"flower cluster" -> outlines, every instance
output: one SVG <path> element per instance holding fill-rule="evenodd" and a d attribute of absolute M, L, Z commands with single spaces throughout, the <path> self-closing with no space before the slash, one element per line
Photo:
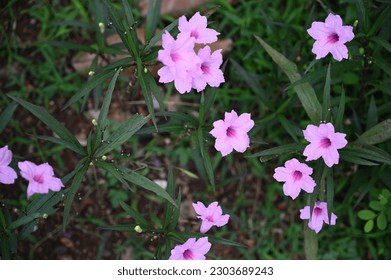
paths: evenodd
<path fill-rule="evenodd" d="M 49 192 L 49 190 L 55 191 L 59 191 L 64 186 L 59 178 L 55 177 L 54 174 L 53 169 L 48 163 L 44 163 L 40 165 L 37 165 L 29 161 L 22 162 L 18 162 L 18 166 L 20 170 L 21 176 L 29 182 L 27 189 L 27 198 L 29 198 L 36 193 L 40 194 L 44 194 Z M 8 149 L 8 145 L 0 149 L 0 183 L 7 184 L 13 184 L 17 176 L 16 172 L 12 168 L 8 166 L 11 162 L 12 158 L 12 152 Z"/>
<path fill-rule="evenodd" d="M 306 161 L 316 160 L 322 158 L 327 166 L 331 167 L 335 164 L 339 164 L 339 156 L 338 149 L 342 149 L 347 145 L 346 134 L 336 132 L 332 123 L 323 123 L 318 126 L 313 125 L 309 125 L 303 130 L 304 138 L 311 143 L 304 148 L 303 156 L 307 156 Z M 284 182 L 283 189 L 284 194 L 290 197 L 295 200 L 303 189 L 306 193 L 313 193 L 316 183 L 312 177 L 313 169 L 304 163 L 300 163 L 297 159 L 294 158 L 285 162 L 285 166 L 276 168 L 273 177 L 279 182 Z M 316 202 L 311 215 L 310 210 L 310 206 L 307 206 L 301 210 L 300 219 L 309 219 L 308 227 L 317 233 L 320 231 L 324 222 L 334 226 L 337 216 L 332 213 L 330 222 L 328 217 L 327 202 Z"/>
<path fill-rule="evenodd" d="M 207 44 L 215 42 L 219 33 L 214 30 L 207 27 L 207 18 L 200 15 L 198 11 L 188 22 L 184 15 L 179 20 L 178 28 L 180 32 L 175 40 L 167 30 L 162 37 L 162 43 L 163 49 L 158 52 L 158 59 L 164 66 L 157 72 L 160 77 L 159 82 L 166 83 L 174 82 L 175 88 L 182 94 L 191 91 L 192 88 L 197 90 L 197 92 L 204 90 L 207 85 L 214 87 L 218 87 L 221 83 L 225 82 L 223 73 L 220 69 L 222 62 L 222 58 L 221 49 L 217 50 L 212 53 L 209 46 L 200 49 L 196 55 L 194 48 L 196 44 Z"/>
<path fill-rule="evenodd" d="M 205 254 L 209 251 L 211 247 L 211 243 L 208 241 L 208 237 L 202 237 L 197 240 L 194 238 L 190 238 L 183 244 L 175 246 L 171 251 L 170 260 L 205 260 Z M 218 204 L 218 202 L 213 202 L 207 208 L 203 203 L 199 201 L 192 204 L 198 218 L 202 220 L 200 231 L 202 233 L 206 233 L 213 226 L 221 227 L 227 224 L 230 217 L 227 213 L 223 215 L 221 207 Z"/>

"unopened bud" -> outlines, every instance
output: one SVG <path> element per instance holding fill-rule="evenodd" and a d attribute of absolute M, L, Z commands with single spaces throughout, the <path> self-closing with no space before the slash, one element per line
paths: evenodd
<path fill-rule="evenodd" d="M 93 71 L 89 71 L 88 75 L 91 76 L 92 76 L 96 73 Z"/>
<path fill-rule="evenodd" d="M 142 233 L 143 231 L 143 229 L 138 225 L 137 224 L 134 228 L 134 230 L 138 233 Z"/>
<path fill-rule="evenodd" d="M 100 29 L 100 33 L 102 33 L 103 34 L 105 30 L 105 26 L 103 22 L 99 22 L 99 24 L 98 24 Z"/>
<path fill-rule="evenodd" d="M 92 119 L 92 121 L 91 121 L 94 126 L 97 126 L 98 124 L 98 123 L 96 119 Z"/>
<path fill-rule="evenodd" d="M 145 66 L 144 71 L 145 74 L 148 73 L 148 70 Z"/>
<path fill-rule="evenodd" d="M 45 212 L 42 216 L 43 219 L 47 219 L 48 218 L 48 214 L 46 213 Z"/>
<path fill-rule="evenodd" d="M 103 155 L 101 159 L 105 161 L 107 158 L 107 156 Z"/>
<path fill-rule="evenodd" d="M 93 166 L 93 162 L 92 161 L 88 164 L 91 166 Z"/>
<path fill-rule="evenodd" d="M 353 27 L 356 28 L 358 24 L 358 20 L 355 20 L 353 24 Z"/>

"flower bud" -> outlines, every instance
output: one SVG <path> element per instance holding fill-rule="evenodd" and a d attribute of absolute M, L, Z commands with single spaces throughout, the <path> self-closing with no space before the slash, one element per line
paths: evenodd
<path fill-rule="evenodd" d="M 92 119 L 92 121 L 91 121 L 94 126 L 97 126 L 98 124 L 98 123 L 96 119 Z"/>
<path fill-rule="evenodd" d="M 92 76 L 96 73 L 93 71 L 89 71 L 88 75 L 91 76 Z"/>
<path fill-rule="evenodd" d="M 107 156 L 103 155 L 101 159 L 104 161 L 107 159 Z"/>
<path fill-rule="evenodd" d="M 138 225 L 137 224 L 134 228 L 134 230 L 138 233 L 142 233 L 143 231 L 143 229 Z"/>
<path fill-rule="evenodd" d="M 105 26 L 103 22 L 99 22 L 99 24 L 98 24 L 100 29 L 100 33 L 102 33 L 103 34 L 105 30 Z"/>

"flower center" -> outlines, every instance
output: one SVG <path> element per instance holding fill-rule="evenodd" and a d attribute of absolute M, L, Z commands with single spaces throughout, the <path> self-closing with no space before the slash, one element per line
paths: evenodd
<path fill-rule="evenodd" d="M 202 70 L 204 74 L 210 74 L 210 69 L 208 65 L 204 64 L 201 65 L 201 70 Z"/>
<path fill-rule="evenodd" d="M 192 260 L 193 258 L 193 254 L 191 250 L 187 249 L 183 252 L 183 257 L 187 260 Z"/>
<path fill-rule="evenodd" d="M 199 34 L 197 30 L 198 29 L 195 29 L 191 31 L 190 37 L 195 37 L 193 38 L 198 39 Z"/>
<path fill-rule="evenodd" d="M 207 216 L 206 219 L 207 220 L 210 222 L 214 222 L 213 217 L 214 216 Z"/>
<path fill-rule="evenodd" d="M 38 174 L 34 176 L 33 179 L 35 181 L 38 183 L 42 184 L 44 181 L 43 174 Z"/>
<path fill-rule="evenodd" d="M 177 53 L 171 53 L 170 56 L 173 62 L 178 62 L 176 61 L 180 60 L 180 55 Z"/>
<path fill-rule="evenodd" d="M 235 130 L 231 127 L 228 127 L 226 131 L 226 135 L 229 137 L 234 137 L 236 134 Z"/>
<path fill-rule="evenodd" d="M 293 172 L 293 178 L 294 182 L 295 182 L 301 179 L 302 177 L 302 172 L 297 170 Z"/>
<path fill-rule="evenodd" d="M 331 142 L 329 138 L 323 138 L 320 142 L 320 147 L 325 148 L 327 148 L 331 146 Z"/>
<path fill-rule="evenodd" d="M 338 34 L 334 33 L 330 35 L 327 37 L 327 43 L 335 43 L 339 41 L 339 37 Z"/>
<path fill-rule="evenodd" d="M 321 215 L 322 211 L 323 210 L 319 207 L 315 207 L 314 206 L 313 215 L 317 216 Z"/>

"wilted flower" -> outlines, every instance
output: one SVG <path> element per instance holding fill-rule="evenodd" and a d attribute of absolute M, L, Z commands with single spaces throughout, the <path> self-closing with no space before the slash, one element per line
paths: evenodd
<path fill-rule="evenodd" d="M 18 165 L 21 172 L 22 177 L 29 181 L 27 189 L 27 198 L 30 198 L 34 193 L 44 194 L 49 192 L 49 190 L 58 191 L 64 186 L 59 178 L 55 177 L 54 176 L 53 168 L 47 163 L 42 163 L 44 164 L 37 165 L 29 161 L 25 161 L 23 162 L 19 162 Z"/>
<path fill-rule="evenodd" d="M 316 56 L 316 60 L 324 57 L 330 52 L 335 60 L 341 61 L 343 58 L 348 59 L 348 50 L 344 43 L 351 41 L 354 37 L 353 28 L 352 26 L 343 26 L 342 20 L 339 15 L 334 15 L 330 13 L 324 22 L 313 22 L 311 27 L 307 31 L 311 37 L 316 40 L 313 46 L 312 51 Z"/>
<path fill-rule="evenodd" d="M 198 54 L 197 54 L 201 61 L 199 65 L 202 73 L 200 76 L 195 76 L 192 81 L 192 87 L 197 90 L 197 92 L 204 90 L 207 84 L 213 87 L 219 87 L 221 83 L 225 82 L 224 78 L 223 73 L 219 68 L 222 63 L 221 49 L 214 51 L 211 55 L 211 50 L 209 46 L 206 46 L 198 51 Z"/>
<path fill-rule="evenodd" d="M 211 247 L 211 243 L 209 242 L 208 241 L 208 237 L 201 237 L 203 238 L 199 238 L 196 242 L 196 238 L 190 238 L 183 244 L 175 246 L 171 251 L 171 255 L 168 260 L 205 260 L 205 254 L 209 251 Z"/>
<path fill-rule="evenodd" d="M 301 190 L 302 189 L 308 193 L 312 193 L 316 184 L 312 177 L 310 176 L 313 172 L 313 169 L 303 163 L 301 163 L 296 159 L 294 158 L 285 162 L 285 167 L 280 167 L 276 168 L 273 176 L 277 181 L 281 182 L 285 182 L 283 186 L 283 191 L 286 196 L 291 196 L 293 200 L 298 196 Z"/>
<path fill-rule="evenodd" d="M 7 145 L 2 148 L 0 148 L 0 183 L 7 184 L 12 184 L 14 183 L 17 176 L 16 172 L 10 167 L 9 166 L 12 160 L 12 151 L 9 150 Z"/>
<path fill-rule="evenodd" d="M 317 233 L 322 229 L 323 223 L 325 223 L 331 225 L 335 225 L 336 223 L 337 216 L 333 213 L 331 213 L 331 221 L 329 221 L 328 213 L 327 204 L 326 202 L 316 202 L 313 209 L 312 214 L 311 216 L 310 211 L 310 206 L 306 206 L 302 209 L 300 210 L 301 214 L 300 213 L 300 218 L 304 220 L 309 219 L 308 227 L 313 230 Z"/>
<path fill-rule="evenodd" d="M 216 121 L 213 124 L 214 128 L 210 132 L 216 139 L 215 146 L 216 150 L 221 152 L 223 157 L 232 152 L 234 149 L 239 152 L 243 153 L 249 146 L 250 141 L 248 133 L 254 125 L 254 121 L 251 119 L 251 115 L 248 113 L 243 113 L 238 117 L 237 113 L 233 110 L 230 112 L 225 112 L 225 119 Z"/>
<path fill-rule="evenodd" d="M 181 32 L 178 36 L 180 37 L 183 36 L 189 36 L 195 39 L 195 43 L 204 44 L 212 43 L 217 41 L 217 36 L 219 33 L 214 30 L 207 27 L 207 19 L 205 16 L 201 16 L 198 11 L 188 22 L 185 16 L 179 17 L 178 28 Z"/>
<path fill-rule="evenodd" d="M 202 220 L 200 231 L 201 233 L 205 233 L 213 226 L 221 227 L 227 224 L 230 216 L 227 214 L 222 215 L 222 210 L 220 206 L 218 206 L 218 202 L 215 202 L 211 203 L 207 208 L 202 202 L 198 201 L 200 202 L 194 203 L 192 204 L 194 209 L 198 216 L 196 216 Z"/>
<path fill-rule="evenodd" d="M 307 161 L 320 159 L 318 158 L 322 157 L 326 165 L 331 167 L 335 164 L 339 164 L 339 154 L 337 150 L 343 148 L 347 145 L 346 134 L 337 132 L 335 132 L 334 127 L 330 122 L 325 124 L 320 124 L 319 127 L 314 125 L 308 125 L 306 129 L 307 130 L 303 130 L 304 136 L 306 140 L 310 142 L 306 147 L 303 153 Z"/>
<path fill-rule="evenodd" d="M 194 53 L 194 38 L 187 36 L 182 36 L 175 40 L 166 30 L 162 37 L 163 49 L 158 52 L 158 60 L 162 62 L 165 65 L 157 72 L 160 77 L 159 82 L 166 83 L 174 81 L 175 88 L 181 93 L 190 92 L 192 85 L 192 81 L 193 77 L 202 75 L 201 67 L 198 67 L 201 62 L 200 58 Z"/>

